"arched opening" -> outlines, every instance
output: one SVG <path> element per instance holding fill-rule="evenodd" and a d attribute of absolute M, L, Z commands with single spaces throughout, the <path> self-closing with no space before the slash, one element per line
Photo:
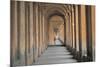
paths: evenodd
<path fill-rule="evenodd" d="M 48 20 L 49 24 L 49 45 L 64 45 L 64 38 L 65 40 L 64 36 L 65 38 L 64 33 L 65 32 L 64 29 L 65 24 L 64 26 L 64 20 L 63 15 L 54 14 L 50 16 Z"/>

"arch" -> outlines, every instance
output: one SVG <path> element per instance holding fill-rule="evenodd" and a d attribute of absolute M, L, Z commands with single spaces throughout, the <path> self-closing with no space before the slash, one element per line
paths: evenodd
<path fill-rule="evenodd" d="M 48 10 L 46 17 L 47 16 L 46 18 L 48 23 L 49 23 L 50 18 L 56 15 L 62 17 L 62 18 L 64 21 L 64 46 L 66 42 L 66 20 L 64 12 L 61 11 L 64 11 L 58 8 L 56 9 L 52 8 L 54 9 Z"/>
<path fill-rule="evenodd" d="M 45 14 L 47 18 L 48 21 L 48 18 L 54 15 L 58 15 L 63 17 L 65 20 L 64 15 L 66 15 L 66 14 L 63 9 L 62 9 L 58 7 L 52 7 L 48 9 Z"/>

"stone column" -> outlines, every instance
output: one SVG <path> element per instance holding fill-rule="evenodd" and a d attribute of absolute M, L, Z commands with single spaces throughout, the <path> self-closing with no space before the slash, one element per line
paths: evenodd
<path fill-rule="evenodd" d="M 41 3 L 38 3 L 38 16 L 37 14 L 38 18 L 38 29 L 37 27 L 38 31 L 38 36 L 37 34 L 38 38 L 38 58 L 40 55 L 40 5 L 39 4 Z"/>
<path fill-rule="evenodd" d="M 44 11 L 44 7 L 43 10 L 43 14 L 42 18 L 43 22 L 43 51 L 44 51 L 46 47 L 45 40 L 45 22 Z"/>
<path fill-rule="evenodd" d="M 71 44 L 73 44 L 72 39 L 72 22 L 71 17 L 72 19 L 71 12 L 69 16 L 70 20 L 70 26 L 69 24 L 70 28 L 70 47 L 72 48 L 73 45 Z"/>
<path fill-rule="evenodd" d="M 68 41 L 68 37 L 67 39 L 68 35 L 68 23 L 67 19 L 68 19 L 66 15 L 65 14 L 65 18 L 66 30 L 66 40 L 65 45 L 67 45 Z M 62 33 L 62 35 L 63 35 L 63 34 Z"/>
<path fill-rule="evenodd" d="M 74 49 L 76 53 L 76 6 L 75 8 L 76 5 L 73 6 L 74 10 Z"/>
<path fill-rule="evenodd" d="M 71 20 L 72 18 L 71 26 L 72 24 L 72 42 L 73 40 L 72 44 L 72 48 L 75 49 L 75 34 L 74 36 L 75 32 L 75 28 L 74 30 L 75 25 L 74 14 L 74 8 L 72 4 L 72 12 L 71 16 L 72 14 Z"/>
<path fill-rule="evenodd" d="M 17 25 L 18 27 L 17 18 L 17 2 L 15 1 L 11 1 L 11 66 L 13 66 L 11 67 L 16 66 L 17 62 L 16 63 L 17 59 L 17 55 L 18 47 L 17 49 L 18 45 L 18 30 Z"/>
<path fill-rule="evenodd" d="M 29 59 L 28 54 L 29 56 L 28 51 L 29 53 L 28 48 L 29 42 L 29 38 L 28 29 L 29 31 L 28 26 L 28 3 L 25 3 L 25 53 L 26 63 L 27 66 L 28 62 L 28 57 Z"/>
<path fill-rule="evenodd" d="M 70 24 L 69 13 L 67 19 L 68 17 L 67 27 L 68 25 L 67 29 L 68 27 L 67 31 L 68 30 L 67 34 L 68 32 L 68 38 L 67 36 L 68 43 L 68 47 L 70 43 L 69 44 L 70 40 Z"/>
<path fill-rule="evenodd" d="M 70 36 L 70 17 L 69 12 L 67 18 L 68 22 L 66 23 L 67 31 L 67 35 L 66 39 L 67 37 L 67 43 L 68 41 L 67 45 L 70 46 L 70 39 L 71 41 Z"/>
<path fill-rule="evenodd" d="M 38 36 L 38 3 L 36 3 L 35 5 L 36 7 L 35 8 L 36 12 L 35 10 L 36 16 L 36 41 L 35 54 L 35 61 L 37 61 L 38 55 L 38 50 L 39 44 L 38 39 L 39 41 Z"/>
<path fill-rule="evenodd" d="M 96 32 L 94 30 L 95 28 L 94 27 L 95 23 L 94 25 L 95 19 L 93 18 L 95 18 L 94 14 L 95 15 L 94 11 L 95 13 L 94 9 L 96 9 L 92 7 L 94 6 L 91 6 L 87 5 L 86 8 L 86 17 L 87 25 L 86 23 L 87 29 L 87 55 L 89 59 L 89 61 L 93 61 L 93 52 L 94 38 L 94 34 L 96 34 L 92 32 Z"/>
<path fill-rule="evenodd" d="M 96 49 L 95 44 L 95 6 L 93 6 L 95 5 L 91 6 L 91 18 L 92 30 L 92 45 L 93 49 L 92 47 L 93 51 L 92 49 L 93 55 L 93 61 L 95 61 L 95 47 Z"/>
<path fill-rule="evenodd" d="M 19 31 L 19 40 L 18 38 L 19 42 L 19 46 L 20 56 L 20 65 L 25 65 L 25 2 L 19 2 L 19 11 L 20 9 L 19 14 L 19 27 L 18 25 L 19 29 L 18 28 Z"/>
<path fill-rule="evenodd" d="M 43 17 L 43 21 L 44 25 L 43 23 L 44 35 L 43 34 L 44 38 L 44 51 L 47 47 L 47 33 L 46 35 L 47 31 L 46 28 L 47 30 L 47 22 L 45 18 L 46 18 L 45 14 L 45 10 L 43 13 L 44 14 Z"/>
<path fill-rule="evenodd" d="M 29 46 L 29 51 L 30 49 L 29 54 L 29 64 L 32 64 L 33 62 L 33 3 L 31 2 L 29 2 L 29 16 L 28 14 L 29 18 L 29 23 L 28 21 L 29 25 L 29 43 L 30 41 Z"/>
<path fill-rule="evenodd" d="M 43 51 L 43 44 L 44 46 L 43 41 L 43 15 L 42 6 L 41 9 L 41 55 Z"/>
<path fill-rule="evenodd" d="M 43 51 L 43 44 L 44 46 L 43 41 L 43 7 L 41 7 L 41 55 Z"/>
<path fill-rule="evenodd" d="M 79 6 L 75 5 L 75 12 L 76 22 L 75 20 L 76 24 L 76 36 L 75 34 L 76 38 L 76 51 L 79 51 L 79 27 L 78 14 L 79 14 L 78 11 L 78 7 Z"/>
<path fill-rule="evenodd" d="M 35 54 L 36 48 L 36 11 L 35 13 L 36 9 L 35 11 L 36 7 L 34 2 L 33 5 L 33 60 L 35 63 L 35 56 L 36 52 Z"/>
<path fill-rule="evenodd" d="M 86 18 L 85 7 L 86 6 L 82 5 L 80 7 L 80 19 L 79 17 L 80 21 L 79 20 L 80 24 L 80 28 L 79 26 L 80 30 L 80 41 L 81 43 L 80 44 L 82 48 L 81 47 L 82 51 L 82 56 L 87 56 L 86 43 Z"/>
<path fill-rule="evenodd" d="M 41 13 L 41 5 L 39 3 L 39 42 L 40 40 L 39 45 L 39 57 L 41 54 L 42 42 L 42 34 L 41 36 L 42 32 L 42 27 L 40 26 L 42 26 Z"/>

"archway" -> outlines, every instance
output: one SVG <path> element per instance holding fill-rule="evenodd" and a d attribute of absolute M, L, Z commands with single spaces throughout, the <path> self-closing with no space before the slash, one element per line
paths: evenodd
<path fill-rule="evenodd" d="M 65 24 L 64 26 L 65 19 L 64 21 L 64 16 L 60 14 L 54 14 L 50 15 L 50 16 L 48 20 L 49 24 L 49 30 L 48 28 L 49 32 L 49 45 L 64 45 L 65 33 L 65 28 L 64 30 Z"/>

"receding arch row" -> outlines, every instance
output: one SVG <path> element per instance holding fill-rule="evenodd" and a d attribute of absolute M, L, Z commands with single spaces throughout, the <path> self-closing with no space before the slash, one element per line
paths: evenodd
<path fill-rule="evenodd" d="M 87 8 L 86 7 L 88 6 L 83 5 L 77 6 L 79 5 L 67 5 L 63 4 L 61 5 L 44 3 L 30 2 L 22 2 L 12 1 L 11 4 L 11 39 L 11 51 L 12 49 L 11 56 L 11 60 L 12 66 L 21 65 L 31 65 L 37 61 L 38 61 L 38 59 L 47 48 L 48 46 L 48 25 L 49 27 L 48 21 L 52 16 L 57 15 L 61 16 L 64 20 L 65 19 L 64 25 L 66 25 L 64 29 L 66 29 L 64 33 L 65 33 L 65 40 L 66 48 L 73 54 L 75 58 L 81 62 L 82 61 L 92 61 L 92 45 L 95 46 L 93 38 L 95 33 L 94 34 L 94 23 L 95 19 L 94 19 L 95 14 L 94 7 L 90 6 Z M 86 30 L 87 28 L 87 31 L 93 32 L 93 34 L 91 35 L 88 34 L 91 34 L 92 33 L 87 33 Z M 89 39 L 89 43 L 87 45 L 87 38 Z M 90 36 L 89 37 L 85 37 L 88 35 Z M 84 49 L 88 49 L 89 50 L 84 50 Z M 90 48 L 87 47 L 91 46 L 90 47 Z M 25 4 L 27 3 L 28 5 Z M 90 8 L 92 9 L 87 9 Z M 93 24 L 91 24 L 92 22 Z M 92 39 L 92 43 L 91 41 Z M 73 8 L 74 7 L 76 8 Z M 87 23 L 89 24 L 86 24 Z"/>

